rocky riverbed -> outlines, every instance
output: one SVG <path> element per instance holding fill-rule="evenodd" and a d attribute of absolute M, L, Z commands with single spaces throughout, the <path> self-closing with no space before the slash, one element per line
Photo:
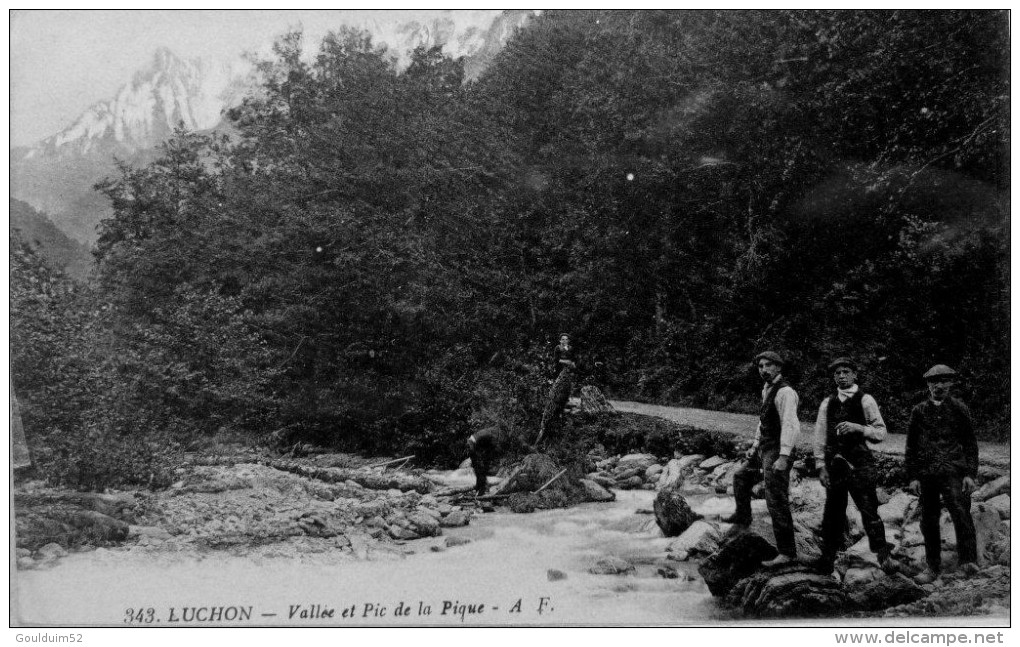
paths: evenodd
<path fill-rule="evenodd" d="M 798 564 L 769 573 L 758 566 L 775 552 L 764 500 L 754 500 L 755 523 L 746 531 L 719 521 L 733 510 L 732 477 L 739 464 L 727 456 L 630 454 L 619 456 L 589 455 L 588 473 L 569 473 L 570 481 L 527 498 L 475 500 L 462 494 L 474 481 L 469 469 L 447 472 L 372 467 L 370 461 L 337 453 L 287 460 L 241 449 L 215 457 L 197 456 L 168 490 L 83 494 L 60 491 L 32 481 L 15 484 L 17 560 L 23 613 L 77 607 L 80 616 L 65 622 L 105 618 L 110 609 L 92 598 L 50 601 L 82 595 L 60 583 L 81 581 L 82 586 L 136 582 L 124 591 L 147 587 L 159 579 L 207 592 L 207 599 L 221 599 L 225 580 L 238 582 L 229 588 L 249 594 L 265 585 L 266 604 L 277 609 L 301 586 L 295 577 L 330 592 L 334 581 L 356 582 L 360 598 L 397 589 L 424 600 L 433 591 L 474 593 L 476 597 L 559 597 L 559 616 L 487 617 L 489 623 L 621 622 L 686 623 L 769 617 L 909 618 L 923 616 L 986 615 L 1009 618 L 1010 544 L 1009 474 L 984 470 L 972 510 L 980 533 L 981 569 L 967 578 L 955 572 L 954 532 L 946 517 L 943 532 L 947 574 L 936 584 L 919 587 L 909 579 L 923 564 L 917 499 L 892 483 L 880 489 L 881 511 L 901 572 L 884 574 L 869 552 L 858 512 L 849 504 L 847 544 L 833 575 L 819 575 Z M 795 473 L 791 494 L 800 552 L 805 559 L 817 555 L 824 491 L 801 463 Z M 503 486 L 525 483 L 531 492 L 557 467 L 544 459 L 529 461 L 541 470 L 507 474 Z M 598 503 L 546 510 L 577 498 Z"/>

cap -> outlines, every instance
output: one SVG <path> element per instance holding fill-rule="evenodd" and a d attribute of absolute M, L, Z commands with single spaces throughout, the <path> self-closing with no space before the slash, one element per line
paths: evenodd
<path fill-rule="evenodd" d="M 941 377 L 954 377 L 958 374 L 953 369 L 946 365 L 940 364 L 936 364 L 929 369 L 923 376 L 925 380 L 932 380 Z"/>
<path fill-rule="evenodd" d="M 760 359 L 766 359 L 772 362 L 781 365 L 785 364 L 783 360 L 779 354 L 770 350 L 762 352 L 755 356 L 754 361 L 756 365 Z"/>
<path fill-rule="evenodd" d="M 856 363 L 851 359 L 847 357 L 836 357 L 828 366 L 828 370 L 833 373 L 839 366 L 844 366 L 855 372 L 857 371 Z"/>

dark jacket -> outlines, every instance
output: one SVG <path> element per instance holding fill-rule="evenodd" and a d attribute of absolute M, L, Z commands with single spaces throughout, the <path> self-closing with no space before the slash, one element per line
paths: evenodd
<path fill-rule="evenodd" d="M 911 412 L 907 435 L 905 465 L 908 478 L 913 479 L 932 476 L 943 476 L 976 477 L 978 466 L 978 449 L 971 414 L 966 405 L 956 398 L 949 397 L 939 406 L 929 399 L 915 406 Z"/>

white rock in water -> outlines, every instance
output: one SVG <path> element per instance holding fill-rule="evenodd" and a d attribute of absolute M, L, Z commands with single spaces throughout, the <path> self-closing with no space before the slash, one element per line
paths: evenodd
<path fill-rule="evenodd" d="M 713 470 L 717 467 L 727 462 L 727 459 L 723 458 L 719 456 L 713 456 L 703 461 L 698 465 L 699 469 L 706 470 Z"/>
<path fill-rule="evenodd" d="M 38 549 L 34 557 L 38 561 L 42 561 L 55 559 L 63 557 L 67 555 L 67 551 L 57 543 L 49 543 Z"/>
<path fill-rule="evenodd" d="M 440 520 L 440 527 L 459 527 L 468 525 L 469 521 L 469 517 L 463 510 L 458 510 L 449 513 Z"/>
<path fill-rule="evenodd" d="M 616 469 L 622 471 L 638 468 L 643 472 L 649 467 L 657 463 L 657 458 L 651 454 L 630 454 L 621 458 L 618 463 Z"/>
<path fill-rule="evenodd" d="M 687 455 L 677 459 L 679 468 L 682 470 L 699 464 L 707 458 L 703 455 L 699 454 L 694 454 L 692 455 Z"/>
<path fill-rule="evenodd" d="M 972 501 L 977 502 L 983 502 L 1005 493 L 1009 494 L 1010 488 L 1010 476 L 1006 475 L 998 478 L 986 483 L 977 490 L 972 496 Z"/>
<path fill-rule="evenodd" d="M 666 551 L 673 553 L 678 560 L 682 561 L 691 556 L 702 554 L 707 555 L 715 551 L 718 547 L 721 535 L 718 529 L 713 525 L 703 520 L 697 520 L 687 530 L 669 544 Z"/>

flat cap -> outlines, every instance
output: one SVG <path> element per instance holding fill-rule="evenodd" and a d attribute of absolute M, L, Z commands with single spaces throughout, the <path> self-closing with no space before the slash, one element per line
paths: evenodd
<path fill-rule="evenodd" d="M 828 366 L 828 370 L 833 373 L 839 366 L 844 366 L 855 372 L 858 370 L 855 362 L 851 359 L 847 357 L 836 357 Z"/>
<path fill-rule="evenodd" d="M 936 364 L 929 369 L 923 376 L 925 380 L 932 380 L 941 377 L 955 377 L 958 373 L 946 365 L 940 364 Z"/>
<path fill-rule="evenodd" d="M 774 351 L 768 350 L 769 351 L 764 351 L 755 356 L 754 361 L 756 365 L 761 359 L 766 359 L 776 364 L 784 365 L 785 363 L 780 355 Z"/>

